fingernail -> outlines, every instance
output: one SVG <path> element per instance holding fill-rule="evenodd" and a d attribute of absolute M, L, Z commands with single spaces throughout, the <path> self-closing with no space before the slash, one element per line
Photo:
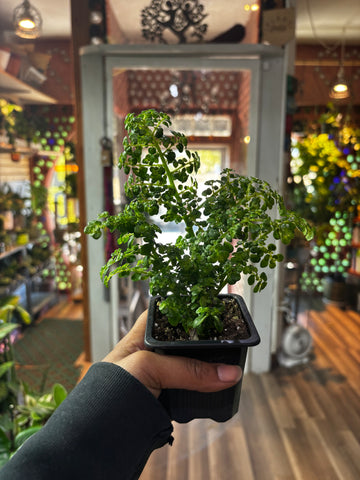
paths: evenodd
<path fill-rule="evenodd" d="M 218 377 L 220 381 L 230 383 L 237 382 L 241 379 L 242 371 L 240 367 L 235 365 L 220 365 L 217 367 L 217 371 Z"/>

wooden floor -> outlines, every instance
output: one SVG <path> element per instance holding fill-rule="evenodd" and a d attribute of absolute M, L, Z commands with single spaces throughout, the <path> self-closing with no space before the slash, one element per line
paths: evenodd
<path fill-rule="evenodd" d="M 270 373 L 258 375 L 246 374 L 243 383 L 240 411 L 234 418 L 224 424 L 218 424 L 210 420 L 196 420 L 184 425 L 174 424 L 174 443 L 172 447 L 167 446 L 153 453 L 139 480 L 360 480 L 360 314 L 349 310 L 343 310 L 329 305 L 319 310 L 304 311 L 299 316 L 299 321 L 309 328 L 314 342 L 314 348 L 311 361 L 304 366 L 288 369 L 277 367 Z M 55 306 L 47 315 L 78 319 L 82 316 L 81 306 L 72 303 Z"/>
<path fill-rule="evenodd" d="M 141 480 L 333 480 L 360 480 L 360 314 L 350 311 L 344 311 L 328 305 L 324 311 L 312 311 L 301 314 L 301 321 L 308 324 L 315 346 L 311 362 L 304 366 L 291 369 L 277 368 L 270 373 L 258 375 L 248 373 L 244 378 L 240 412 L 226 424 L 217 424 L 210 420 L 196 420 L 185 425 L 175 424 L 174 443 L 172 447 L 167 446 L 153 453 L 142 475 Z"/>
<path fill-rule="evenodd" d="M 42 315 L 40 320 L 47 318 L 69 319 L 72 320 L 83 320 L 83 306 L 82 301 L 73 301 L 70 296 L 64 296 L 59 299 L 59 301 Z"/>

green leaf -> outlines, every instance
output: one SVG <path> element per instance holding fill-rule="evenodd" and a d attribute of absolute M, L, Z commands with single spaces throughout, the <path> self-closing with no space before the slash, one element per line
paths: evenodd
<path fill-rule="evenodd" d="M 33 322 L 32 321 L 30 314 L 24 308 L 19 305 L 16 308 L 16 312 L 19 314 L 21 319 L 24 324 L 29 325 Z"/>
<path fill-rule="evenodd" d="M 58 383 L 53 386 L 53 395 L 55 403 L 57 407 L 64 401 L 68 394 L 68 393 L 64 386 Z"/>
<path fill-rule="evenodd" d="M 1 324 L 0 327 L 0 340 L 4 339 L 4 338 L 17 328 L 21 327 L 20 326 L 19 324 L 9 323 L 5 323 L 7 324 Z"/>
<path fill-rule="evenodd" d="M 1 377 L 9 370 L 13 367 L 14 363 L 13 361 L 8 361 L 10 362 L 5 362 L 1 364 L 0 365 L 0 377 Z"/>
<path fill-rule="evenodd" d="M 16 307 L 15 306 L 11 304 L 9 304 L 2 306 L 0 309 L 0 320 L 4 321 L 2 322 L 7 322 L 11 320 L 11 315 L 13 311 L 14 311 Z"/>
<path fill-rule="evenodd" d="M 42 428 L 42 424 L 37 426 L 31 427 L 24 430 L 17 434 L 14 441 L 15 448 L 17 449 L 23 445 L 25 441 Z"/>
<path fill-rule="evenodd" d="M 266 268 L 268 266 L 270 257 L 271 256 L 267 255 L 261 260 L 260 265 L 261 268 Z"/>
<path fill-rule="evenodd" d="M 158 128 L 155 133 L 155 135 L 157 138 L 161 138 L 163 135 L 163 130 L 162 128 Z"/>
<path fill-rule="evenodd" d="M 11 296 L 7 296 L 0 298 L 0 310 L 1 312 L 1 308 L 8 305 L 12 305 L 14 307 L 19 304 L 20 297 L 16 295 L 9 295 Z"/>
<path fill-rule="evenodd" d="M 5 452 L 10 452 L 11 447 L 11 443 L 10 440 L 2 428 L 0 428 L 0 454 L 7 453 Z"/>

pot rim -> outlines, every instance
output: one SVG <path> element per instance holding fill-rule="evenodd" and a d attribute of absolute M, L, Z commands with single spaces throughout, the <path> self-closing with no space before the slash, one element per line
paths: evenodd
<path fill-rule="evenodd" d="M 245 339 L 225 340 L 192 340 L 164 341 L 156 340 L 152 335 L 152 323 L 149 319 L 151 310 L 160 296 L 151 297 L 149 307 L 148 320 L 146 325 L 145 338 L 144 342 L 146 346 L 152 349 L 158 348 L 180 350 L 185 348 L 190 349 L 223 348 L 238 348 L 258 345 L 260 342 L 260 338 L 244 300 L 240 295 L 229 293 L 218 295 L 222 298 L 227 297 L 236 298 L 250 333 L 249 337 Z"/>

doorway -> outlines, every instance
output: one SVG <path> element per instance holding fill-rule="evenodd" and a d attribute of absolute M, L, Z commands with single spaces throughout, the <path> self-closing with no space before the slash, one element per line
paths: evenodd
<path fill-rule="evenodd" d="M 237 172 L 265 179 L 281 191 L 282 175 L 282 150 L 284 131 L 285 93 L 284 52 L 276 47 L 257 45 L 104 45 L 95 47 L 90 46 L 83 49 L 81 58 L 84 128 L 85 179 L 86 185 L 86 208 L 88 220 L 93 219 L 104 209 L 104 187 L 102 167 L 100 161 L 101 152 L 100 139 L 105 136 L 114 140 L 114 159 L 118 157 L 122 147 L 121 141 L 124 135 L 123 120 L 128 111 L 136 112 L 149 108 L 161 108 L 176 118 L 182 115 L 191 115 L 194 122 L 196 118 L 226 114 L 232 121 L 229 151 L 230 165 Z M 98 250 L 103 247 L 90 239 L 87 246 L 88 256 L 93 261 L 86 268 L 89 288 L 90 336 L 94 359 L 102 357 L 111 347 L 116 337 L 118 304 L 116 287 L 112 285 L 110 289 L 110 299 L 104 294 L 99 277 L 99 271 L 105 260 Z M 270 273 L 268 290 L 255 299 L 249 289 L 245 288 L 244 296 L 254 317 L 258 317 L 257 326 L 263 341 L 254 358 L 250 360 L 252 371 L 263 371 L 269 369 L 271 352 L 272 323 L 276 319 L 277 297 L 275 273 Z M 207 144 L 226 144 L 223 137 L 211 133 L 205 136 Z M 189 140 L 199 149 L 199 135 L 192 135 Z M 205 123 L 200 124 L 202 129 L 215 127 Z M 222 101 L 225 106 L 222 111 L 218 107 Z M 120 89 L 126 95 L 118 95 Z"/>

